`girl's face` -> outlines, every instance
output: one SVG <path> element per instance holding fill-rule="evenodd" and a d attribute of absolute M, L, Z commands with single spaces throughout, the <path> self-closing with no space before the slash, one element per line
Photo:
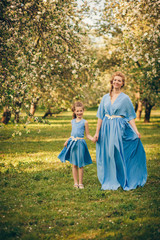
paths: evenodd
<path fill-rule="evenodd" d="M 74 113 L 75 113 L 77 118 L 81 119 L 83 117 L 83 113 L 84 111 L 82 107 L 76 107 Z"/>
<path fill-rule="evenodd" d="M 124 85 L 123 82 L 122 77 L 118 76 L 115 76 L 113 80 L 113 88 L 118 89 L 119 89 Z"/>

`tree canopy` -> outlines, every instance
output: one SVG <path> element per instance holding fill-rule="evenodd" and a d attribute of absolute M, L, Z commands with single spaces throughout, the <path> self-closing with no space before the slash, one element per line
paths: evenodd
<path fill-rule="evenodd" d="M 140 98 L 143 102 L 146 108 L 150 107 L 151 108 L 158 102 L 160 98 L 159 91 L 159 79 L 160 71 L 159 49 L 158 8 L 158 2 L 150 0 L 138 0 L 134 1 L 122 0 L 118 1 L 115 0 L 111 1 L 106 1 L 102 21 L 100 25 L 99 30 L 100 34 L 106 38 L 107 38 L 107 48 L 110 56 L 105 65 L 110 67 L 109 63 L 116 68 L 119 67 L 125 71 L 130 81 L 130 86 L 133 91 L 139 92 Z M 111 63 L 115 63 L 115 65 Z"/>
<path fill-rule="evenodd" d="M 93 1 L 92 11 L 89 11 L 89 6 L 86 1 L 81 1 L 81 5 L 77 0 L 20 0 L 14 1 L 8 0 L 4 0 L 0 2 L 1 10 L 1 47 L 2 51 L 1 66 L 1 72 L 2 86 L 0 92 L 0 99 L 1 105 L 12 111 L 15 115 L 19 113 L 21 108 L 25 109 L 28 114 L 31 104 L 42 104 L 47 110 L 52 106 L 55 111 L 68 108 L 75 99 L 83 99 L 86 104 L 96 104 L 103 90 L 107 84 L 109 73 L 117 70 L 121 70 L 126 73 L 128 80 L 128 89 L 139 94 L 141 100 L 146 110 L 151 109 L 160 100 L 159 91 L 159 40 L 158 17 L 158 2 L 151 0 L 120 0 L 104 1 L 104 5 L 103 14 L 99 14 L 98 1 Z M 85 24 L 83 20 L 83 16 L 91 15 L 93 12 L 98 15 L 97 25 L 91 26 L 91 31 Z M 99 38 L 103 38 L 104 42 L 103 46 L 97 48 L 95 44 Z M 150 112 L 147 120 L 149 121 Z"/>
<path fill-rule="evenodd" d="M 40 0 L 14 1 L 6 0 L 1 2 L 2 12 L 2 29 L 3 33 L 2 38 L 2 78 L 1 101 L 3 106 L 9 106 L 14 112 L 18 111 L 22 107 L 29 108 L 30 104 L 40 100 L 47 108 L 51 104 L 60 108 L 66 108 L 71 101 L 79 96 L 83 95 L 83 90 L 87 88 L 93 80 L 94 70 L 91 71 L 92 60 L 88 46 L 89 42 L 89 38 L 87 38 L 85 30 L 81 22 L 80 13 L 81 9 L 76 9 L 76 1 L 69 0 L 65 1 L 46 1 Z"/>

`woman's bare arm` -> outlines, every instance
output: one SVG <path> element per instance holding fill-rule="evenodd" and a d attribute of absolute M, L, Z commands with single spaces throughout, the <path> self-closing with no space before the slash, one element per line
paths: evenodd
<path fill-rule="evenodd" d="M 129 121 L 129 123 L 132 127 L 138 136 L 140 139 L 141 137 L 140 133 L 139 133 L 135 123 L 135 119 L 133 119 Z"/>
<path fill-rule="evenodd" d="M 99 133 L 102 123 L 102 119 L 98 118 L 97 124 L 96 133 L 94 136 L 94 137 L 96 140 L 97 142 L 99 137 Z"/>

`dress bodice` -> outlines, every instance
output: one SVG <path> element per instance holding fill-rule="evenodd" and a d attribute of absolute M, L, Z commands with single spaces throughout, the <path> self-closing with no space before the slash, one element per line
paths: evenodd
<path fill-rule="evenodd" d="M 77 122 L 76 123 L 76 118 L 71 121 L 72 125 L 72 127 L 71 136 L 76 137 L 84 138 L 82 137 L 84 137 L 85 125 L 86 120 L 82 119 L 81 121 Z"/>
<path fill-rule="evenodd" d="M 122 92 L 121 92 L 116 99 L 112 105 L 111 102 L 110 95 L 108 94 L 104 95 L 99 106 L 97 113 L 97 117 L 103 120 L 105 114 L 114 115 L 122 116 L 128 121 L 132 120 L 132 119 L 136 118 L 136 116 L 134 108 L 132 103 L 128 95 L 127 95 Z"/>

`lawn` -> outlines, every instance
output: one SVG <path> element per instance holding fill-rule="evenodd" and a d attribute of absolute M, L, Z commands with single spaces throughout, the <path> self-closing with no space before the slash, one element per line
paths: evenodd
<path fill-rule="evenodd" d="M 142 188 L 130 191 L 124 191 L 120 188 L 116 191 L 101 191 L 101 187 L 97 179 L 96 166 L 96 157 L 95 144 L 87 140 L 87 144 L 94 164 L 85 167 L 84 171 L 84 181 L 85 189 L 82 190 L 73 188 L 72 170 L 69 163 L 62 164 L 57 157 L 62 148 L 65 141 L 70 135 L 71 127 L 71 112 L 65 112 L 48 119 L 51 124 L 38 123 L 32 122 L 26 126 L 25 124 L 19 124 L 18 128 L 22 135 L 11 136 L 17 129 L 11 122 L 6 126 L 1 126 L 0 167 L 0 239 L 45 240 L 60 239 L 87 240 L 85 239 L 110 240 L 156 240 L 160 238 L 159 189 L 160 182 L 159 179 L 160 166 L 159 162 L 160 124 L 160 110 L 152 110 L 151 123 L 145 124 L 141 121 L 136 122 L 138 128 L 142 136 L 142 141 L 146 152 L 147 158 L 148 179 L 146 185 Z M 95 111 L 86 111 L 84 118 L 88 120 L 91 135 L 94 135 L 97 121 Z M 37 116 L 42 115 L 38 111 Z"/>

